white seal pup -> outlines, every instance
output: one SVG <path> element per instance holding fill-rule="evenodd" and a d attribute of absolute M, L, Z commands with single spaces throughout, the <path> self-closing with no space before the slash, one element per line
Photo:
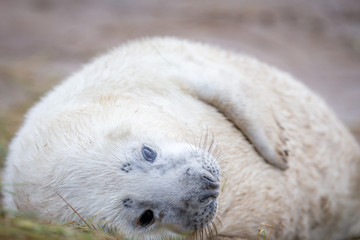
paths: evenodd
<path fill-rule="evenodd" d="M 197 237 L 203 239 L 209 238 L 256 239 L 260 228 L 272 232 L 271 239 L 344 239 L 360 233 L 360 177 L 360 149 L 355 140 L 323 102 L 308 89 L 288 75 L 246 56 L 231 53 L 202 44 L 169 38 L 156 38 L 129 43 L 100 57 L 69 78 L 43 98 L 26 116 L 26 121 L 11 143 L 4 173 L 4 207 L 36 213 L 47 219 L 65 221 L 75 220 L 81 222 L 79 215 L 108 231 L 116 231 L 130 239 L 159 239 Z M 214 136 L 217 143 L 207 134 L 200 138 L 204 124 Z M 215 144 L 222 150 L 222 159 L 217 152 Z"/>

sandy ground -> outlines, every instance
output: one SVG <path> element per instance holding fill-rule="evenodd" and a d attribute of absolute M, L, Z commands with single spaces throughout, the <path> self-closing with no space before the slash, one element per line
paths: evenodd
<path fill-rule="evenodd" d="M 195 0 L 172 1 L 166 0 L 148 0 L 136 1 L 104 0 L 100 1 L 92 0 L 0 0 L 0 164 L 4 158 L 9 140 L 21 122 L 23 113 L 46 91 L 98 54 L 131 39 L 159 35 L 175 36 L 208 42 L 251 55 L 291 73 L 324 97 L 343 120 L 360 135 L 360 1 L 356 0 L 257 0 L 209 0 L 205 1 Z"/>

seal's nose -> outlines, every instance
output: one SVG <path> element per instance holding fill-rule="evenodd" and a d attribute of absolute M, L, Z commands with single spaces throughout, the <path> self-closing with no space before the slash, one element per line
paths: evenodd
<path fill-rule="evenodd" d="M 202 180 L 206 188 L 206 189 L 210 190 L 214 190 L 214 191 L 219 189 L 220 185 L 219 182 L 212 177 L 207 175 L 202 175 Z"/>
<path fill-rule="evenodd" d="M 200 202 L 205 204 L 209 204 L 210 203 L 214 200 L 216 200 L 219 195 L 219 190 L 220 186 L 219 182 L 212 177 L 208 175 L 202 175 L 201 178 L 202 183 L 205 189 L 202 193 L 200 198 L 199 199 Z"/>

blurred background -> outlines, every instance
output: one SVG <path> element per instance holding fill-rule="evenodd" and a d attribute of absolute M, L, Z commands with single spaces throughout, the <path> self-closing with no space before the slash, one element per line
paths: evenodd
<path fill-rule="evenodd" d="M 184 0 L 180 1 L 158 0 L 39 0 L 0 0 L 0 168 L 5 157 L 9 141 L 23 120 L 23 114 L 42 95 L 60 81 L 99 54 L 131 39 L 160 35 L 174 36 L 211 43 L 232 50 L 254 56 L 294 75 L 323 97 L 352 130 L 356 134 L 360 135 L 360 0 L 221 0 Z"/>

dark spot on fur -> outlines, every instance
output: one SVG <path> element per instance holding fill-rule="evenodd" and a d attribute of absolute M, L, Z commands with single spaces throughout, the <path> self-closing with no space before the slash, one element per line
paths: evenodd
<path fill-rule="evenodd" d="M 121 170 L 127 173 L 131 171 L 132 169 L 131 164 L 129 163 L 124 163 L 121 168 Z"/>
<path fill-rule="evenodd" d="M 133 202 L 131 199 L 124 199 L 122 202 L 123 206 L 126 208 L 132 208 Z"/>
<path fill-rule="evenodd" d="M 284 150 L 285 155 L 288 156 L 289 156 L 289 154 L 288 150 Z"/>

